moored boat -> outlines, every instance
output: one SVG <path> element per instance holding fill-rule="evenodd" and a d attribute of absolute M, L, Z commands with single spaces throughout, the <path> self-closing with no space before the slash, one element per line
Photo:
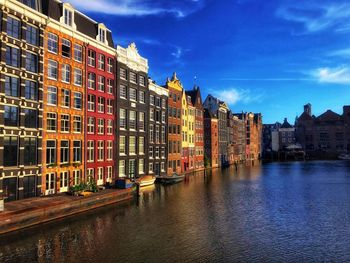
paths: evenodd
<path fill-rule="evenodd" d="M 180 182 L 184 180 L 185 176 L 186 175 L 179 175 L 175 173 L 173 175 L 169 176 L 158 176 L 157 178 L 157 182 L 163 183 L 164 184 L 172 184 Z"/>
<path fill-rule="evenodd" d="M 152 175 L 145 175 L 147 176 L 143 176 L 135 180 L 135 182 L 139 184 L 141 188 L 142 187 L 149 186 L 154 184 L 156 179 L 156 177 Z"/>
<path fill-rule="evenodd" d="M 343 160 L 350 160 L 350 154 L 340 154 L 338 157 L 338 159 Z"/>

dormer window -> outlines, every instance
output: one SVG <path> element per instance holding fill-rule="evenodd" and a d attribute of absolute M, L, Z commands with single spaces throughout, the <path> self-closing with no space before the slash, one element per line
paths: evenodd
<path fill-rule="evenodd" d="M 64 23 L 69 26 L 72 27 L 73 23 L 73 13 L 72 11 L 67 9 L 66 7 L 64 10 Z"/>
<path fill-rule="evenodd" d="M 106 41 L 106 30 L 102 28 L 99 28 L 99 41 L 103 43 L 107 42 Z"/>

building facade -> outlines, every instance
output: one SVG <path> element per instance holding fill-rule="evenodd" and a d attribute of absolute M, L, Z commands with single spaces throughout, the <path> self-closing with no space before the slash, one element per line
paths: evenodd
<path fill-rule="evenodd" d="M 189 112 L 188 101 L 187 96 L 184 89 L 183 88 L 181 99 L 182 103 L 181 108 L 181 131 L 182 135 L 181 144 L 181 171 L 182 173 L 191 171 L 190 170 L 190 161 L 189 142 L 190 141 L 189 134 L 189 119 L 188 121 L 189 116 Z"/>
<path fill-rule="evenodd" d="M 47 18 L 41 14 L 41 6 L 39 2 L 32 3 L 17 1 L 2 1 L 0 3 L 0 27 L 1 33 L 0 38 L 1 52 L 0 81 L 0 127 L 1 131 L 0 140 L 0 166 L 1 170 L 0 189 L 5 201 L 11 201 L 41 195 L 42 175 L 41 171 L 42 161 L 42 147 L 43 129 L 42 125 L 43 107 L 43 81 L 44 61 L 43 54 L 44 30 Z"/>
<path fill-rule="evenodd" d="M 210 110 L 205 109 L 204 112 L 204 147 L 205 151 L 204 152 L 207 163 L 210 167 L 215 168 L 220 166 L 219 149 L 219 143 L 218 130 L 219 132 L 218 124 L 218 120 L 217 116 L 209 111 Z"/>
<path fill-rule="evenodd" d="M 182 102 L 183 88 L 181 82 L 177 77 L 175 72 L 170 80 L 168 79 L 165 86 L 169 91 L 168 108 L 168 172 L 167 170 L 168 175 L 175 173 L 181 173 L 181 163 L 182 131 Z"/>
<path fill-rule="evenodd" d="M 238 116 L 233 116 L 233 134 L 234 154 L 234 161 L 240 163 L 244 162 L 246 157 L 245 155 L 246 143 L 246 131 L 245 122 L 237 117 Z"/>
<path fill-rule="evenodd" d="M 150 109 L 148 130 L 149 132 L 149 147 L 147 156 L 149 161 L 147 161 L 149 169 L 148 170 L 149 174 L 153 174 L 157 176 L 163 176 L 167 175 L 167 168 L 168 164 L 167 160 L 168 156 L 168 109 L 168 103 L 169 91 L 165 88 L 158 85 L 153 81 L 149 79 L 148 89 L 149 87 L 149 105 Z"/>
<path fill-rule="evenodd" d="M 123 177 L 134 178 L 144 175 L 149 170 L 146 155 L 146 149 L 149 149 L 148 144 L 149 138 L 154 136 L 154 131 L 147 131 L 149 117 L 150 107 L 148 83 L 148 61 L 139 55 L 136 45 L 133 43 L 126 48 L 119 46 L 117 48 L 117 89 L 116 112 L 116 128 L 118 137 L 116 147 L 117 177 Z"/>

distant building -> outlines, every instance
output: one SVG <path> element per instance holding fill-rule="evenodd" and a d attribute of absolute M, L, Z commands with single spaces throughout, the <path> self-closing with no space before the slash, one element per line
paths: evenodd
<path fill-rule="evenodd" d="M 220 166 L 219 157 L 219 147 L 218 126 L 218 120 L 217 115 L 210 112 L 209 110 L 205 109 L 204 112 L 204 140 L 205 158 L 209 161 L 208 165 L 211 167 L 218 167 Z"/>
<path fill-rule="evenodd" d="M 233 134 L 234 154 L 234 161 L 237 162 L 243 162 L 245 159 L 246 139 L 246 131 L 245 122 L 237 117 L 238 116 L 233 116 Z"/>
<path fill-rule="evenodd" d="M 229 164 L 233 164 L 235 160 L 235 156 L 234 141 L 234 117 L 232 112 L 228 110 L 227 115 L 227 127 L 228 143 L 227 147 L 228 159 Z"/>
<path fill-rule="evenodd" d="M 281 127 L 281 123 L 277 122 L 274 124 L 264 124 L 263 127 L 263 155 L 265 156 L 271 153 L 272 152 L 277 152 L 279 149 L 279 128 Z"/>
<path fill-rule="evenodd" d="M 287 118 L 285 118 L 283 123 L 278 130 L 279 134 L 279 150 L 283 150 L 292 145 L 295 144 L 296 140 L 295 135 L 295 127 L 290 124 L 287 120 Z"/>
<path fill-rule="evenodd" d="M 343 114 L 341 115 L 329 110 L 317 117 L 312 114 L 312 109 L 311 104 L 304 105 L 304 111 L 296 120 L 296 139 L 301 145 L 305 151 L 307 156 L 311 158 L 336 158 L 339 154 L 350 151 L 350 106 L 343 106 Z"/>

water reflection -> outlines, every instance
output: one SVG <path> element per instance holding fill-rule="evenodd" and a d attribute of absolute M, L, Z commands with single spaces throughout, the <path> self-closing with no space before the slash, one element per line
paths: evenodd
<path fill-rule="evenodd" d="M 189 176 L 181 183 L 168 186 L 156 185 L 142 189 L 139 198 L 122 204 L 110 206 L 77 216 L 54 222 L 0 238 L 0 262 L 192 262 L 273 261 L 277 262 L 316 261 L 350 261 L 350 243 L 348 239 L 350 230 L 347 226 L 350 218 L 350 175 L 350 165 L 346 162 L 312 162 L 310 163 L 290 163 L 258 165 L 251 167 L 240 166 L 237 170 L 233 167 L 223 170 L 218 169 Z"/>

